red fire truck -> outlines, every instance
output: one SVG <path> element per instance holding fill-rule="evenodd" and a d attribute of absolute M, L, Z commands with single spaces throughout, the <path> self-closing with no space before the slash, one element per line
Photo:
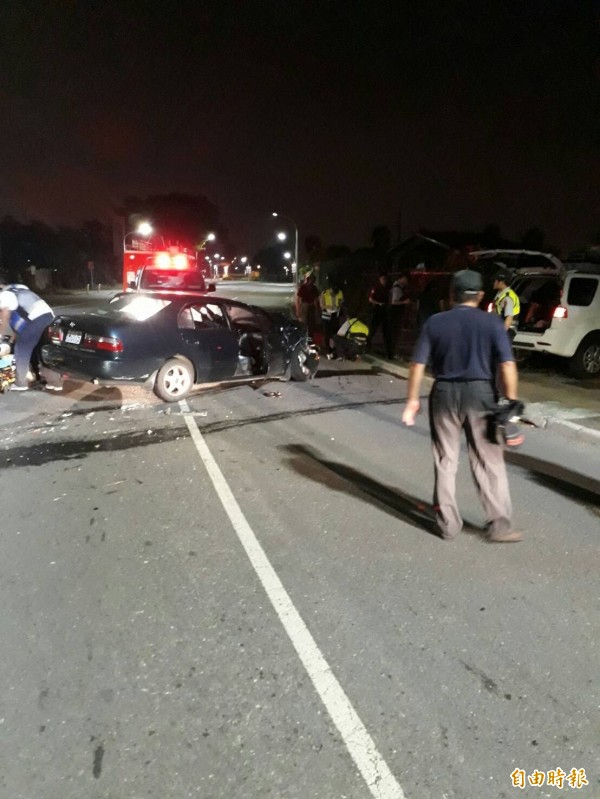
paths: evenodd
<path fill-rule="evenodd" d="M 198 263 L 196 252 L 192 249 L 178 245 L 166 246 L 157 249 L 154 242 L 142 238 L 134 239 L 128 243 L 128 249 L 124 249 L 122 278 L 124 290 L 139 288 L 139 278 L 143 271 L 165 270 L 165 272 L 176 271 L 184 271 L 201 273 Z"/>

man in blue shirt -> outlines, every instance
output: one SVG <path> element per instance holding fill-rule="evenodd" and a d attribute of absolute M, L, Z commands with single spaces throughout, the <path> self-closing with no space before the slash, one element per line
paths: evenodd
<path fill-rule="evenodd" d="M 493 542 L 516 542 L 522 540 L 522 534 L 512 529 L 512 509 L 502 446 L 490 441 L 487 432 L 487 413 L 494 407 L 496 373 L 499 369 L 505 397 L 510 400 L 517 400 L 518 377 L 509 338 L 500 318 L 478 309 L 483 296 L 481 274 L 468 269 L 457 272 L 453 279 L 454 307 L 450 310 L 433 316 L 425 323 L 415 347 L 410 368 L 407 400 L 402 419 L 407 426 L 413 425 L 420 408 L 419 392 L 426 366 L 429 362 L 435 381 L 429 398 L 429 416 L 435 472 L 434 503 L 437 524 L 443 540 L 453 540 L 461 530 L 463 522 L 457 505 L 455 486 L 462 432 L 465 432 L 471 470 L 486 517 L 489 540 Z"/>

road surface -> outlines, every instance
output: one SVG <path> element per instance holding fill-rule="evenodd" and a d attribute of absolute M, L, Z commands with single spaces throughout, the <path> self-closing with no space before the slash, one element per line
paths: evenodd
<path fill-rule="evenodd" d="M 194 394 L 187 402 L 168 407 L 144 389 L 70 384 L 62 395 L 4 395 L 0 442 L 2 657 L 0 664 L 0 796 L 15 799 L 128 799 L 200 797 L 207 799 L 368 799 L 502 799 L 513 796 L 556 797 L 576 791 L 591 799 L 600 796 L 598 704 L 600 447 L 532 429 L 508 466 L 517 523 L 526 539 L 517 545 L 489 545 L 482 535 L 483 518 L 464 462 L 457 482 L 467 530 L 450 545 L 432 535 L 430 502 L 432 473 L 425 414 L 411 430 L 398 424 L 406 381 L 371 369 L 332 362 L 310 384 L 270 383 Z M 557 779 L 558 772 L 590 784 L 515 788 L 514 779 Z"/>

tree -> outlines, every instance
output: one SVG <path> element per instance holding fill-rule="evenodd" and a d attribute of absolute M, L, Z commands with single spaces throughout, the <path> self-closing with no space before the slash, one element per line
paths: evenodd
<path fill-rule="evenodd" d="M 219 226 L 219 208 L 203 195 L 194 195 L 179 193 L 173 193 L 164 195 L 153 195 L 145 198 L 127 197 L 117 212 L 125 221 L 126 228 L 132 231 L 141 220 L 150 220 L 158 235 L 162 235 L 166 243 L 179 243 L 183 246 L 198 246 L 209 232 L 216 232 L 221 246 L 227 242 L 227 231 Z"/>
<path fill-rule="evenodd" d="M 545 234 L 543 230 L 537 226 L 533 226 L 526 230 L 521 239 L 521 242 L 523 249 L 539 251 L 543 251 L 545 246 Z"/>
<path fill-rule="evenodd" d="M 317 235 L 311 234 L 305 238 L 305 251 L 307 255 L 307 259 L 310 264 L 318 262 L 322 259 L 323 253 L 323 246 L 321 240 Z"/>
<path fill-rule="evenodd" d="M 371 234 L 371 243 L 378 255 L 383 256 L 390 250 L 391 246 L 392 235 L 389 227 L 382 225 L 378 225 L 373 230 Z"/>

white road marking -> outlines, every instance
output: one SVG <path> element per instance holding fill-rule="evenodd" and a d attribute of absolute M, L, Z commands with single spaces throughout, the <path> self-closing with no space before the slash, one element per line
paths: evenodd
<path fill-rule="evenodd" d="M 403 790 L 378 751 L 374 742 L 335 676 L 272 566 L 237 502 L 224 476 L 205 442 L 186 401 L 182 400 L 179 404 L 183 411 L 185 421 L 200 457 L 203 462 L 220 500 L 256 573 L 315 688 L 340 734 L 350 755 L 361 773 L 374 799 L 406 799 Z"/>

